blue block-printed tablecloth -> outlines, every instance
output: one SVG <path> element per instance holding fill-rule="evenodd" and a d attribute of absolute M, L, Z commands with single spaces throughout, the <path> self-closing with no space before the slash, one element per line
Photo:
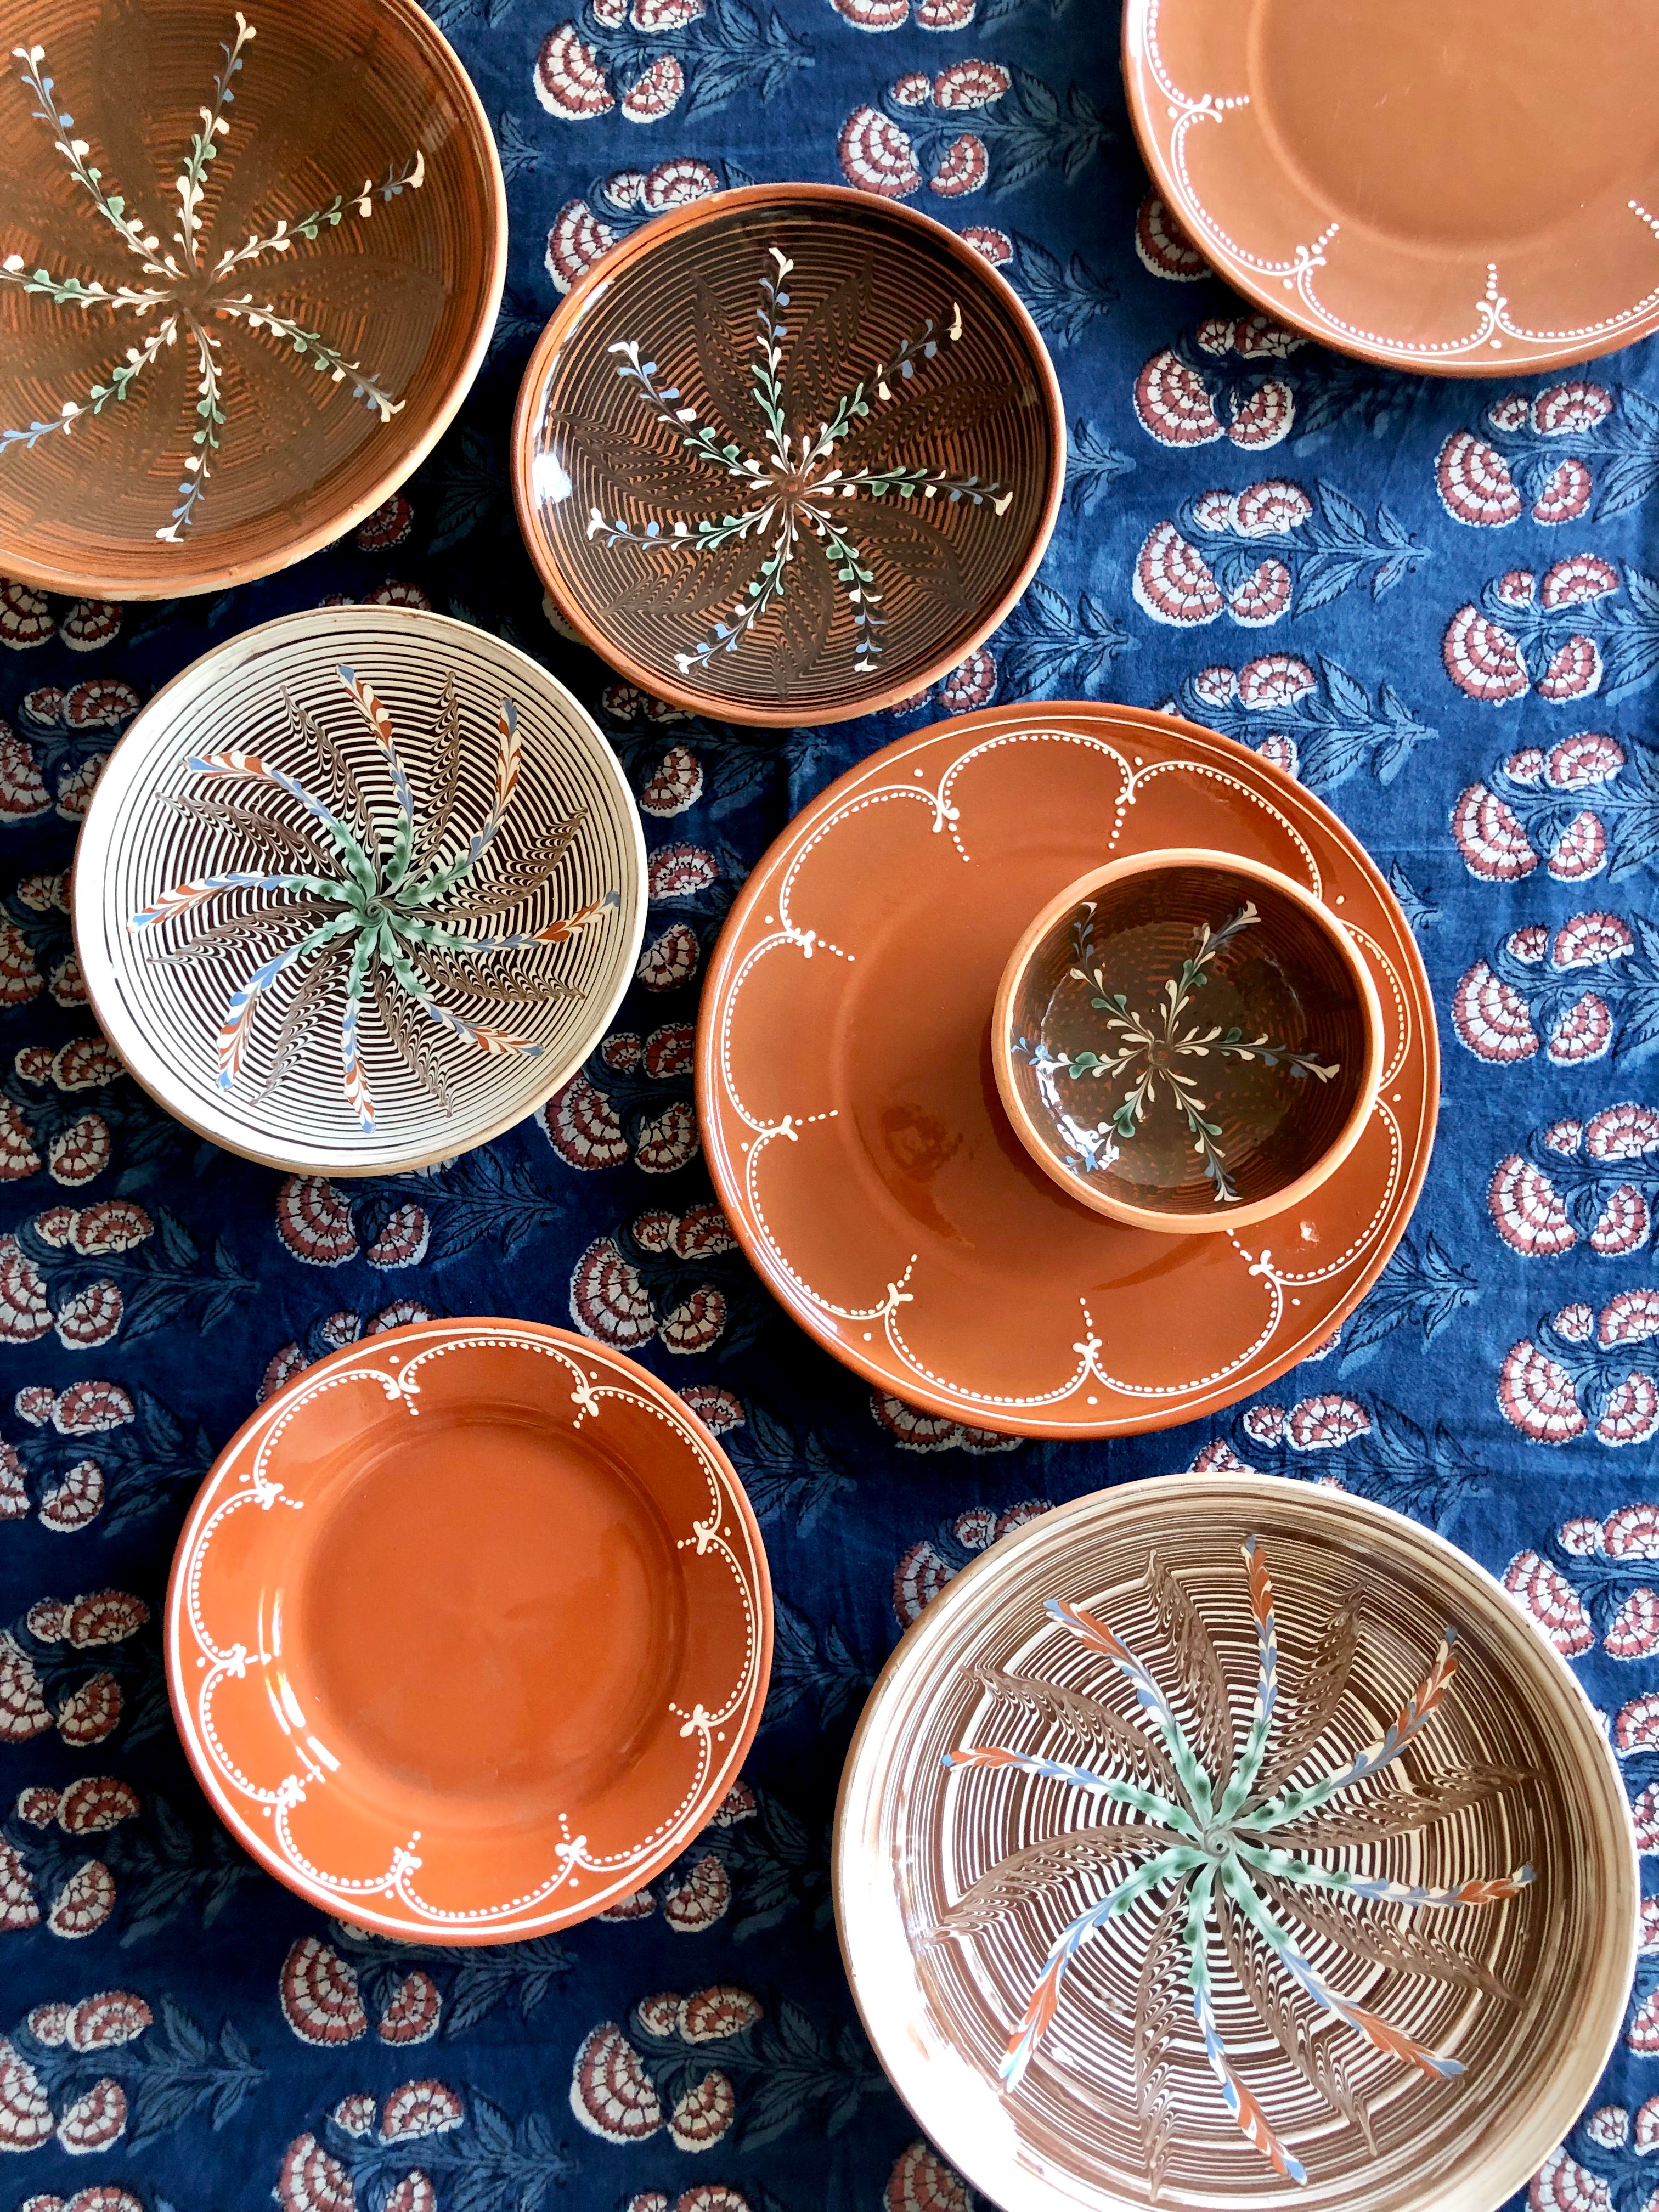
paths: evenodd
<path fill-rule="evenodd" d="M 502 2212 L 562 2204 L 586 2212 L 946 2212 L 967 2198 L 885 2086 L 854 2018 L 832 1933 L 826 1844 L 840 1761 L 866 1686 L 903 1626 L 976 1550 L 1044 1502 L 1216 1456 L 1382 1498 L 1445 1532 L 1506 1580 L 1607 1713 L 1647 1850 L 1659 1848 L 1659 1272 L 1651 1233 L 1659 1188 L 1659 752 L 1649 735 L 1659 659 L 1659 356 L 1650 343 L 1555 380 L 1435 384 L 1376 373 L 1289 340 L 1192 265 L 1163 224 L 1129 136 L 1106 0 L 447 0 L 441 17 L 478 82 L 506 161 L 513 225 L 507 301 L 489 363 L 458 422 L 400 499 L 334 549 L 264 585 L 99 621 L 13 590 L 0 610 L 0 2203 L 96 2212 Z M 1409 1239 L 1342 1337 L 1234 1417 L 1127 1443 L 1020 1445 L 903 1417 L 793 1330 L 733 1253 L 711 1256 L 690 1092 L 696 975 L 741 878 L 793 812 L 845 766 L 907 727 L 996 698 L 1077 695 L 1170 702 L 1296 767 L 1392 871 L 1433 977 L 1446 1059 L 1439 1150 Z M 632 1910 L 556 1940 L 461 1954 L 392 1946 L 332 1924 L 251 1866 L 205 1808 L 168 1723 L 158 1627 L 170 1550 L 197 1477 L 263 1393 L 332 1346 L 407 1317 L 483 1310 L 579 1326 L 639 1354 L 720 1428 L 765 1525 L 779 1597 L 774 1691 L 746 1778 L 713 1829 Z M 100 757 L 145 697 L 204 649 L 250 623 L 331 597 L 431 605 L 494 628 L 545 660 L 600 715 L 646 803 L 656 960 L 585 1074 L 547 1115 L 406 1192 L 285 1181 L 199 1145 L 151 1108 L 96 1046 L 71 952 L 63 875 Z M 515 531 L 506 478 L 510 409 L 531 341 L 575 270 L 661 204 L 716 185 L 785 177 L 852 182 L 904 198 L 968 234 L 1020 289 L 1054 349 L 1073 435 L 1068 497 L 1041 577 L 994 644 L 905 715 L 761 737 L 656 713 L 550 627 Z M 1538 2203 L 1638 2206 L 1659 2081 L 1659 1976 L 1645 1963 L 1595 2118 L 1573 2136 Z"/>

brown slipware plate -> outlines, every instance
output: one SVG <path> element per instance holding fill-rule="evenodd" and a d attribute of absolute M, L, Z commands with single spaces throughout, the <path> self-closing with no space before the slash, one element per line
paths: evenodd
<path fill-rule="evenodd" d="M 1009 285 L 953 233 L 914 212 L 841 187 L 769 184 L 714 196 L 660 216 L 612 250 L 574 287 L 544 332 L 525 374 L 514 428 L 514 488 L 524 542 L 554 601 L 581 640 L 647 692 L 686 708 L 744 723 L 782 726 L 848 720 L 922 692 L 998 626 L 1025 587 L 1046 549 L 1063 490 L 1066 443 L 1060 392 L 1040 334 Z"/>
<path fill-rule="evenodd" d="M 1438 1101 L 1438 1051 L 1429 982 L 1400 904 L 1349 830 L 1299 785 L 1243 746 L 1151 710 L 1076 702 L 1002 708 L 956 718 L 890 744 L 832 785 L 789 826 L 750 877 L 722 932 L 702 997 L 697 1041 L 699 1121 L 721 1206 L 762 1279 L 807 1332 L 881 1390 L 953 1421 L 1007 1433 L 1074 1438 L 1152 1430 L 1213 1413 L 1263 1386 L 1326 1341 L 1384 1267 L 1407 1222 L 1427 1168 Z M 1121 854 L 1196 847 L 1264 863 L 1322 899 L 1370 969 L 1382 1012 L 1382 1080 L 1365 1128 L 1340 1166 L 1301 1203 L 1237 1230 L 1184 1237 L 1105 1221 L 1070 1195 L 1031 1158 L 1002 1109 L 990 1045 L 993 1005 L 1005 963 L 1033 918 L 1068 884 Z"/>
<path fill-rule="evenodd" d="M 1491 2212 L 1534 2172 L 1589 2096 L 1620 2029 L 1635 1959 L 1640 1880 L 1624 1792 L 1601 1725 L 1570 1672 L 1490 1577 L 1443 1541 L 1377 1504 L 1279 1478 L 1170 1476 L 1083 1498 L 1003 1540 L 938 1595 L 888 1662 L 855 1734 L 837 1807 L 833 1875 L 842 1949 L 866 2027 L 896 2087 L 939 2148 L 1005 2212 L 1237 2212 L 1257 2207 L 1339 2212 Z"/>
<path fill-rule="evenodd" d="M 1478 377 L 1553 368 L 1607 353 L 1659 329 L 1659 15 L 1630 0 L 1125 0 L 1122 58 L 1130 109 L 1145 156 L 1175 217 L 1218 272 L 1275 316 L 1328 344 L 1388 367 Z"/>
<path fill-rule="evenodd" d="M 308 611 L 254 628 L 203 657 L 158 693 L 125 733 L 101 775 L 80 836 L 71 898 L 77 951 L 95 1017 L 134 1077 L 178 1119 L 228 1150 L 296 1174 L 388 1174 L 430 1164 L 487 1141 L 532 1112 L 574 1073 L 603 1034 L 631 978 L 644 928 L 646 858 L 636 807 L 610 746 L 576 700 L 527 655 L 476 627 L 423 611 L 375 607 Z"/>
<path fill-rule="evenodd" d="M 9 173 L 0 216 L 0 548 L 8 573 L 43 588 L 123 599 L 212 591 L 276 570 L 331 543 L 386 499 L 438 441 L 482 364 L 502 292 L 507 225 L 503 180 L 489 123 L 459 60 L 415 0 L 0 0 L 0 132 Z"/>

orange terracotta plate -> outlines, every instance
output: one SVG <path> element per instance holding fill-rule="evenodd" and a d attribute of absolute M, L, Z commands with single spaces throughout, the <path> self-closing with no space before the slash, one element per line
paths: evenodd
<path fill-rule="evenodd" d="M 999 709 L 953 720 L 890 745 L 833 785 L 790 826 L 748 880 L 723 933 L 703 996 L 697 1047 L 700 1120 L 721 1205 L 762 1277 L 807 1331 L 880 1389 L 953 1420 L 1008 1433 L 1077 1437 L 1151 1430 L 1211 1413 L 1266 1384 L 1326 1340 L 1381 1271 L 1406 1224 L 1426 1170 L 1437 1104 L 1437 1049 L 1428 981 L 1400 905 L 1348 830 L 1299 786 L 1244 747 L 1158 713 L 1086 702 Z M 1265 863 L 1310 890 L 1344 923 L 1372 974 L 1383 1013 L 1383 1067 L 1375 1108 L 1352 1152 L 1304 1203 L 1236 1232 L 1178 1237 L 1106 1223 L 1064 1192 L 1030 1157 L 1001 1109 L 989 1045 L 992 1003 L 1005 962 L 1029 921 L 1066 884 L 1119 854 L 1173 847 L 1217 848 Z"/>
<path fill-rule="evenodd" d="M 772 1655 L 772 1600 L 763 1540 L 739 1482 L 714 1439 L 667 1387 L 623 1357 L 554 1329 L 501 1319 L 416 1324 L 366 1340 L 308 1369 L 244 1426 L 204 1482 L 179 1546 L 167 1599 L 167 1665 L 175 1718 L 197 1777 L 234 1834 L 272 1873 L 324 1910 L 406 1939 L 466 1945 L 507 1942 L 580 1922 L 640 1889 L 696 1836 L 735 1778 L 760 1719 Z"/>
<path fill-rule="evenodd" d="M 1000 1541 L 938 1595 L 892 1656 L 866 1709 L 844 1771 L 833 1853 L 837 1919 L 848 1973 L 872 2042 L 928 2136 L 1004 2212 L 1488 2212 L 1522 2186 L 1571 2126 L 1616 2044 L 1635 1962 L 1640 1877 L 1624 1790 L 1601 1722 L 1568 1669 L 1491 1578 L 1450 1546 L 1380 1505 L 1296 1482 L 1230 1474 L 1135 1482 L 1074 1501 Z"/>
<path fill-rule="evenodd" d="M 1401 369 L 1477 376 L 1556 368 L 1626 345 L 1659 325 L 1659 15 L 1633 0 L 1126 0 L 1123 41 L 1125 82 L 1140 147 L 1176 219 L 1219 273 L 1277 316 L 1333 346 Z"/>

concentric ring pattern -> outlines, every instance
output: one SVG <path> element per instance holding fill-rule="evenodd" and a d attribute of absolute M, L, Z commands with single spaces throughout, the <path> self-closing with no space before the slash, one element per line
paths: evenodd
<path fill-rule="evenodd" d="M 844 1953 L 867 2027 L 902 2094 L 942 2151 L 1008 2212 L 1054 2207 L 1304 2205 L 1404 2212 L 1497 2203 L 1522 2182 L 1580 2109 L 1619 2031 L 1633 1956 L 1638 1879 L 1620 1779 L 1583 1693 L 1493 1583 L 1448 1545 L 1367 1501 L 1232 1473 L 1138 1483 L 1079 1500 L 1006 1540 L 936 1598 L 879 1681 L 851 1753 L 838 1815 L 835 1873 Z M 1190 1820 L 1201 1766 L 1216 1786 L 1206 1819 Z"/>
<path fill-rule="evenodd" d="M 137 720 L 103 774 L 82 833 L 74 890 L 77 947 L 98 1018 L 135 1074 L 171 1111 L 221 1145 L 298 1172 L 388 1172 L 454 1155 L 507 1128 L 550 1096 L 591 1051 L 627 986 L 643 932 L 643 841 L 631 795 L 605 738 L 568 692 L 528 657 L 470 625 L 422 613 L 374 608 L 309 611 L 250 632 L 186 670 Z M 414 825 L 410 884 L 456 872 L 483 838 L 477 859 L 390 945 L 403 970 L 366 955 L 354 1025 L 348 1004 L 361 928 L 313 944 L 343 904 L 328 895 L 352 866 L 307 799 L 349 824 L 387 882 L 402 816 L 398 774 L 408 787 Z M 284 951 L 297 957 L 261 985 Z"/>
<path fill-rule="evenodd" d="M 514 438 L 520 516 L 532 556 L 565 613 L 594 649 L 657 696 L 746 721 L 790 725 L 861 714 L 926 688 L 1000 623 L 1034 570 L 1052 528 L 1062 486 L 1066 433 L 1054 373 L 1035 325 L 1010 289 L 972 250 L 938 225 L 857 192 L 770 185 L 737 192 L 663 216 L 611 252 L 558 312 L 526 370 Z"/>

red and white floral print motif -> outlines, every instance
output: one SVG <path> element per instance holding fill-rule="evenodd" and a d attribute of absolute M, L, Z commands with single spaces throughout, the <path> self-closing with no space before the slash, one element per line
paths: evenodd
<path fill-rule="evenodd" d="M 296 2036 L 305 2042 L 319 2046 L 331 2046 L 359 2040 L 368 2033 L 368 2018 L 360 1996 L 356 1972 L 333 1948 L 314 1935 L 296 1940 L 288 1953 L 279 1976 L 278 1995 L 282 2014 Z"/>
<path fill-rule="evenodd" d="M 573 2068 L 569 2100 L 574 2116 L 587 2131 L 615 2143 L 645 2141 L 662 2128 L 664 2118 L 660 2100 L 641 2058 L 618 2024 L 608 2021 L 592 2030 L 580 2046 Z"/>
<path fill-rule="evenodd" d="M 1209 265 L 1175 221 L 1162 197 L 1150 191 L 1139 204 L 1134 226 L 1134 246 L 1139 259 L 1150 274 L 1165 281 L 1185 283 L 1199 281 L 1212 273 Z"/>
<path fill-rule="evenodd" d="M 700 1934 L 716 1923 L 729 1911 L 732 1897 L 731 1878 L 723 1861 L 716 1853 L 704 1853 L 662 1894 L 662 1911 L 665 1922 L 676 1934 Z"/>
<path fill-rule="evenodd" d="M 882 2212 L 970 2212 L 973 2202 L 964 2181 L 923 2138 L 917 2138 L 901 2153 L 889 2176 L 882 2197 Z"/>
<path fill-rule="evenodd" d="M 1579 1594 L 1556 1567 L 1533 1551 L 1524 1551 L 1511 1559 L 1503 1576 L 1504 1587 L 1534 1621 L 1556 1650 L 1564 1657 L 1577 1657 L 1593 1647 L 1595 1638 L 1589 1615 Z"/>
<path fill-rule="evenodd" d="M 1551 2153 L 1528 2186 L 1528 2201 L 1531 2212 L 1613 2212 L 1613 2201 L 1604 2181 L 1571 2157 L 1564 2145 Z"/>

